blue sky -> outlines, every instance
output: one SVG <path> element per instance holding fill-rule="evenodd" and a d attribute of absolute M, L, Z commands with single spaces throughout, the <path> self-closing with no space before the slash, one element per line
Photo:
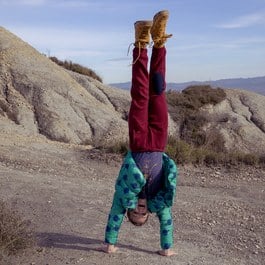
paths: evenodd
<path fill-rule="evenodd" d="M 103 78 L 104 83 L 126 82 L 131 80 L 131 52 L 127 55 L 128 45 L 134 41 L 134 29 L 133 25 L 136 20 L 151 19 L 157 11 L 165 9 L 169 10 L 170 16 L 168 23 L 167 32 L 174 35 L 167 43 L 167 82 L 206 81 L 229 78 L 265 76 L 265 0 L 165 0 L 161 1 L 147 0 L 136 0 L 132 1 L 118 0 L 8 0 L 0 0 L 0 25 L 12 32 L 34 47 L 40 52 L 50 56 L 55 56 L 62 60 L 70 60 L 88 67 L 92 69 Z"/>

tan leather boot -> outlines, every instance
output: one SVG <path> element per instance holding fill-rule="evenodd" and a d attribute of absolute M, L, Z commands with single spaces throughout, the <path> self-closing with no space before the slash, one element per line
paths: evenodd
<path fill-rule="evenodd" d="M 134 23 L 135 31 L 135 44 L 134 42 L 135 47 L 144 48 L 146 48 L 147 44 L 151 43 L 150 42 L 150 30 L 152 26 L 152 21 L 143 20 L 141 21 L 137 21 Z"/>
<path fill-rule="evenodd" d="M 172 37 L 172 34 L 167 34 L 165 33 L 166 29 L 166 25 L 168 20 L 169 14 L 170 13 L 166 10 L 162 10 L 164 11 L 161 11 L 156 14 L 155 15 L 153 19 L 153 24 L 151 30 L 150 30 L 153 42 L 154 42 L 154 47 L 159 48 L 163 47 L 168 38 Z"/>

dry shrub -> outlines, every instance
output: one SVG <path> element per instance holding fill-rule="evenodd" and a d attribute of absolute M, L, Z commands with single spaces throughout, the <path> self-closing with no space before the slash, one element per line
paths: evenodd
<path fill-rule="evenodd" d="M 180 128 L 181 130 L 181 139 L 186 141 L 187 142 L 196 146 L 201 146 L 205 144 L 206 138 L 207 137 L 205 132 L 202 128 L 208 120 L 206 116 L 203 114 L 198 113 L 197 115 L 193 114 L 188 115 L 184 118 Z"/>
<path fill-rule="evenodd" d="M 207 104 L 212 104 L 214 105 L 220 102 L 226 98 L 226 95 L 223 89 L 219 88 L 214 89 L 209 85 L 198 85 L 194 86 L 190 86 L 183 90 L 182 92 L 186 98 L 187 102 L 191 103 L 190 104 L 190 107 L 196 110 Z"/>
<path fill-rule="evenodd" d="M 7 204 L 0 200 L 0 259 L 7 255 L 16 254 L 20 251 L 28 247 L 32 246 L 34 241 L 33 238 L 33 234 L 30 228 L 30 222 L 23 220 L 19 214 L 8 207 Z"/>
<path fill-rule="evenodd" d="M 205 143 L 205 147 L 206 147 L 210 150 L 214 151 L 215 152 L 220 152 L 225 153 L 226 151 L 225 144 L 225 140 L 223 136 L 220 132 L 221 131 L 215 130 L 211 130 L 213 131 L 208 132 Z"/>
<path fill-rule="evenodd" d="M 184 141 L 180 140 L 175 140 L 175 142 L 172 138 L 171 140 L 167 146 L 166 151 L 170 157 L 174 159 L 178 164 L 184 164 L 188 163 L 191 159 L 192 149 L 190 145 Z"/>
<path fill-rule="evenodd" d="M 214 151 L 211 151 L 211 150 L 207 152 L 204 159 L 204 163 L 207 165 L 216 165 L 220 164 L 224 162 L 223 157 L 221 154 Z"/>
<path fill-rule="evenodd" d="M 229 161 L 232 164 L 242 164 L 254 166 L 260 163 L 260 157 L 255 154 L 247 153 L 243 153 L 237 152 L 235 153 L 231 153 L 228 155 Z"/>
<path fill-rule="evenodd" d="M 70 70 L 77 73 L 84 75 L 86 75 L 95 79 L 101 82 L 102 82 L 102 78 L 97 75 L 94 71 L 88 68 L 76 63 L 74 63 L 71 61 L 66 61 L 68 60 L 62 61 L 55 57 L 49 57 L 50 59 L 51 60 L 60 66 L 68 70 Z"/>
<path fill-rule="evenodd" d="M 167 99 L 169 107 L 169 111 L 174 121 L 180 123 L 180 135 L 182 140 L 197 147 L 203 147 L 207 142 L 209 143 L 209 139 L 214 137 L 208 135 L 203 128 L 209 121 L 209 117 L 204 113 L 199 110 L 205 105 L 210 104 L 214 105 L 219 103 L 225 99 L 226 95 L 223 89 L 219 88 L 215 89 L 208 85 L 200 85 L 198 86 L 190 86 L 183 90 L 182 93 L 174 91 L 169 91 L 167 94 Z M 222 147 L 223 140 L 218 136 L 209 144 L 207 146 L 209 148 L 218 146 L 219 149 L 224 149 L 224 144 Z M 221 151 L 219 150 L 213 150 L 216 151 Z"/>
<path fill-rule="evenodd" d="M 256 154 L 242 153 L 239 152 L 235 153 L 227 153 L 226 151 L 218 150 L 214 150 L 205 145 L 201 147 L 197 147 L 182 140 L 173 137 L 169 137 L 168 144 L 166 148 L 166 152 L 171 158 L 175 160 L 177 164 L 193 164 L 216 165 L 222 165 L 227 166 L 243 164 L 252 166 L 261 165 L 265 164 L 265 156 L 257 156 Z M 216 148 L 219 149 L 219 147 Z"/>
<path fill-rule="evenodd" d="M 106 152 L 112 153 L 116 153 L 124 155 L 127 153 L 128 149 L 128 144 L 129 146 L 128 142 L 124 141 L 126 142 L 118 142 L 111 144 L 113 145 L 104 146 L 106 147 L 101 147 L 102 150 Z"/>
<path fill-rule="evenodd" d="M 243 161 L 242 162 L 247 165 L 253 165 L 253 166 L 257 165 L 259 161 L 259 157 L 255 154 L 253 154 L 247 153 L 249 154 L 245 154 L 243 158 Z"/>
<path fill-rule="evenodd" d="M 166 148 L 166 152 L 171 158 L 175 160 L 177 164 L 201 164 L 205 163 L 205 158 L 208 151 L 209 150 L 207 150 L 203 148 L 198 148 L 184 141 L 179 139 L 175 139 L 172 137 L 170 137 Z"/>
<path fill-rule="evenodd" d="M 178 91 L 171 90 L 167 92 L 167 100 L 169 105 L 181 111 L 181 114 L 191 113 L 198 110 L 203 106 L 207 104 L 211 104 L 215 105 L 219 103 L 225 99 L 226 95 L 223 89 L 219 88 L 213 88 L 208 85 L 197 85 L 195 86 L 190 86 L 186 88 L 181 92 L 176 92 Z"/>
<path fill-rule="evenodd" d="M 238 152 L 236 153 L 229 153 L 221 148 L 223 146 L 222 141 L 222 135 L 216 134 L 215 137 L 217 138 L 212 137 L 211 141 L 212 145 L 216 145 L 215 148 L 210 148 L 207 144 L 203 146 L 196 146 L 178 138 L 171 136 L 168 139 L 168 143 L 165 152 L 178 164 L 185 165 L 183 164 L 206 165 L 217 165 L 230 166 L 243 164 L 252 166 L 261 165 L 265 165 L 265 155 L 259 156 L 255 154 L 243 153 Z M 112 161 L 115 158 L 110 154 L 116 154 L 124 156 L 128 150 L 128 142 L 122 142 L 118 143 L 112 143 L 114 145 L 98 149 L 102 159 L 102 154 L 103 154 Z"/>

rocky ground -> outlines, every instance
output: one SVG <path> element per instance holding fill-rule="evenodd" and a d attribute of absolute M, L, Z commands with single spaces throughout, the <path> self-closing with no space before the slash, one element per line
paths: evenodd
<path fill-rule="evenodd" d="M 203 167 L 180 166 L 176 201 L 172 210 L 175 224 L 175 244 L 176 256 L 165 258 L 155 254 L 159 247 L 159 224 L 156 216 L 152 215 L 147 224 L 140 228 L 133 227 L 127 220 L 123 223 L 119 238 L 119 252 L 109 255 L 97 250 L 102 244 L 106 221 L 112 198 L 115 180 L 118 173 L 121 160 L 119 156 L 112 156 L 101 153 L 86 146 L 70 145 L 51 142 L 45 139 L 14 135 L 0 135 L 0 198 L 20 212 L 26 220 L 30 220 L 36 236 L 36 245 L 17 256 L 10 257 L 1 263 L 5 265 L 24 265 L 103 264 L 156 264 L 199 265 L 203 264 L 214 265 L 264 265 L 265 255 L 264 241 L 265 232 L 265 169 L 242 166 L 228 168 L 218 167 L 213 168 Z"/>

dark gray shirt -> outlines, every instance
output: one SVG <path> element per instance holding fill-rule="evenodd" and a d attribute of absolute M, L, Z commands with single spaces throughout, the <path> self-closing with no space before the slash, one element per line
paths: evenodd
<path fill-rule="evenodd" d="M 147 181 L 147 182 L 141 193 L 139 194 L 139 198 L 150 198 L 154 197 L 161 188 L 163 188 L 163 152 L 132 152 L 132 156 L 134 159 L 136 164 L 139 168 L 145 177 Z"/>

